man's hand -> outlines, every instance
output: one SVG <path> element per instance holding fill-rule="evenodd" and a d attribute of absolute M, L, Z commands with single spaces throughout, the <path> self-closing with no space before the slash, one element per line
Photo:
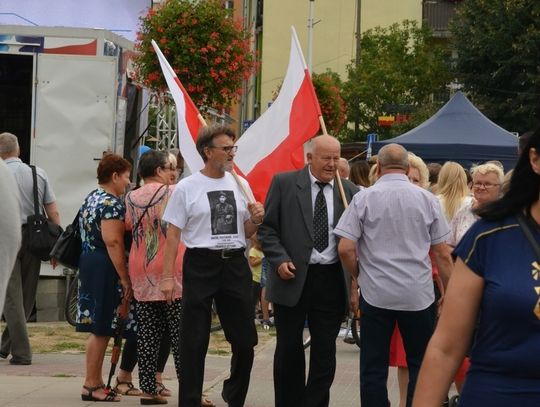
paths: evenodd
<path fill-rule="evenodd" d="M 295 273 L 296 268 L 292 262 L 283 262 L 278 268 L 277 272 L 281 279 L 285 280 L 289 280 L 295 278 Z"/>
<path fill-rule="evenodd" d="M 173 300 L 174 291 L 175 283 L 174 278 L 170 277 L 167 277 L 162 279 L 159 284 L 159 287 L 161 291 L 165 297 L 165 299 L 168 305 L 171 305 Z"/>
<path fill-rule="evenodd" d="M 253 224 L 258 224 L 262 223 L 264 217 L 264 213 L 265 213 L 263 204 L 259 202 L 254 202 L 252 203 L 248 203 L 248 210 L 251 216 L 251 220 Z"/>

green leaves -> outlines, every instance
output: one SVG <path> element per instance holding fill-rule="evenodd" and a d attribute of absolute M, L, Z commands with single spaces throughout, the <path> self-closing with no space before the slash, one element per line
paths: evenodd
<path fill-rule="evenodd" d="M 410 113 L 411 109 L 415 110 L 422 106 L 422 118 L 427 105 L 429 111 L 435 112 L 438 106 L 431 103 L 432 94 L 444 91 L 451 78 L 446 60 L 446 52 L 443 47 L 433 42 L 429 29 L 418 26 L 416 22 L 406 20 L 399 24 L 394 24 L 386 28 L 377 27 L 362 34 L 361 43 L 361 56 L 359 65 L 352 64 L 348 66 L 348 81 L 344 87 L 345 99 L 349 107 L 349 121 L 359 120 L 361 134 L 377 133 L 383 138 L 389 138 L 400 134 L 418 123 L 413 121 L 394 128 L 382 127 L 378 125 L 378 117 L 398 113 Z M 347 139 L 354 141 L 360 140 L 353 133 Z"/>
<path fill-rule="evenodd" d="M 475 103 L 482 107 L 483 112 L 495 122 L 510 131 L 524 132 L 538 125 L 540 108 L 540 65 L 537 58 L 540 53 L 540 2 L 533 0 L 466 0 L 460 7 L 451 27 L 454 38 L 454 45 L 457 52 L 456 70 L 457 78 L 472 95 Z"/>

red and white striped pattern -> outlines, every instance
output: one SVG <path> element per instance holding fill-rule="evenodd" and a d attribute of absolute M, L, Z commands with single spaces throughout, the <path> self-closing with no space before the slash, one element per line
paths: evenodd
<path fill-rule="evenodd" d="M 292 36 L 289 63 L 284 80 L 277 98 L 264 114 L 249 127 L 236 144 L 239 146 L 235 161 L 238 171 L 248 180 L 257 200 L 263 203 L 273 175 L 279 172 L 303 168 L 304 162 L 303 144 L 315 135 L 319 128 L 319 117 L 321 113 L 319 105 L 294 27 L 291 27 Z"/>

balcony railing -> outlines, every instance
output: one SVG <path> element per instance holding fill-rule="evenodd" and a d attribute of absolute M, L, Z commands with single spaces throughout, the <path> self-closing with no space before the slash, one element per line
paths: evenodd
<path fill-rule="evenodd" d="M 423 0 L 423 19 L 432 30 L 433 30 L 434 36 L 441 37 L 445 37 L 450 36 L 449 28 L 448 26 L 451 19 L 455 16 L 457 7 L 460 1 L 452 0 Z"/>

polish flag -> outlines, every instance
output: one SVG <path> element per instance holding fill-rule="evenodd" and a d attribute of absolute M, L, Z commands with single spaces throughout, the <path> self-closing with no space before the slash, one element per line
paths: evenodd
<path fill-rule="evenodd" d="M 162 53 L 155 41 L 153 39 L 151 42 L 156 53 L 170 92 L 175 102 L 178 122 L 177 131 L 180 151 L 191 173 L 195 173 L 204 167 L 204 163 L 196 148 L 196 141 L 199 130 L 203 126 L 199 112 L 172 68 Z"/>
<path fill-rule="evenodd" d="M 235 163 L 238 170 L 248 181 L 254 194 L 258 201 L 264 202 L 273 175 L 280 172 L 298 169 L 304 166 L 303 144 L 315 135 L 319 129 L 319 119 L 321 112 L 309 72 L 304 59 L 294 27 L 291 27 L 291 48 L 288 68 L 278 96 L 266 112 L 247 129 L 237 142 L 238 150 L 235 159 Z"/>

